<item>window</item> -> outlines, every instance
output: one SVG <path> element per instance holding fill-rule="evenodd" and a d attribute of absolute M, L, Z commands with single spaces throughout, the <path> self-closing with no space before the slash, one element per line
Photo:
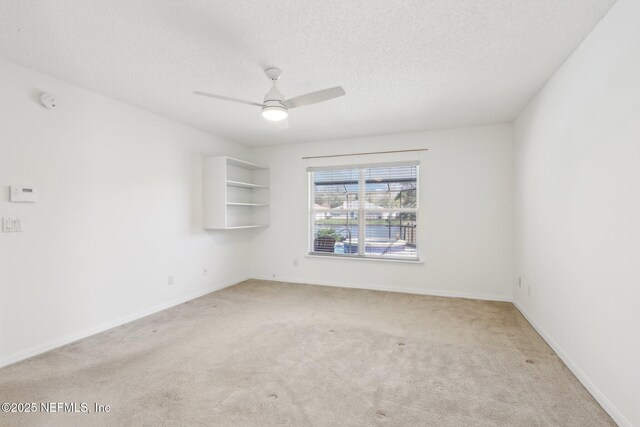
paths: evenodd
<path fill-rule="evenodd" d="M 401 163 L 394 164 L 308 169 L 309 177 L 309 253 L 313 255 L 328 255 L 342 257 L 357 257 L 412 260 L 418 260 L 417 240 L 418 214 L 418 163 Z"/>

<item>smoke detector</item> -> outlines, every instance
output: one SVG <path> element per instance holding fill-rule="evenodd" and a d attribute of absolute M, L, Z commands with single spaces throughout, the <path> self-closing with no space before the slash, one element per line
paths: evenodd
<path fill-rule="evenodd" d="M 55 99 L 52 95 L 43 92 L 40 96 L 40 101 L 43 106 L 49 109 L 52 109 L 56 107 L 56 103 Z"/>

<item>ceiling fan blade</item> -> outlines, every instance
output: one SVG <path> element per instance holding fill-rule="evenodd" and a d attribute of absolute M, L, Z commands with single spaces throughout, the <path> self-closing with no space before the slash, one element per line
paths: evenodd
<path fill-rule="evenodd" d="M 292 98 L 284 101 L 285 106 L 290 109 L 321 102 L 325 101 L 342 96 L 346 94 L 342 87 L 334 87 L 332 88 L 326 89 Z"/>
<path fill-rule="evenodd" d="M 212 94 L 204 92 L 198 91 L 194 91 L 193 94 L 212 98 L 241 103 L 254 106 L 262 107 L 264 105 L 259 103 L 248 101 L 238 99 L 219 95 Z"/>

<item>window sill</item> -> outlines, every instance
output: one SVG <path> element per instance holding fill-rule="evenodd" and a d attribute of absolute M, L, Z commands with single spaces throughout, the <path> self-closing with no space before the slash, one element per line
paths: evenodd
<path fill-rule="evenodd" d="M 385 258 L 381 258 L 361 256 L 353 255 L 354 256 L 344 255 L 337 255 L 330 253 L 309 253 L 305 255 L 306 258 L 321 259 L 336 259 L 347 260 L 362 261 L 385 262 L 399 263 L 412 264 L 424 264 L 424 261 L 417 259 L 413 259 L 391 258 L 393 257 Z"/>

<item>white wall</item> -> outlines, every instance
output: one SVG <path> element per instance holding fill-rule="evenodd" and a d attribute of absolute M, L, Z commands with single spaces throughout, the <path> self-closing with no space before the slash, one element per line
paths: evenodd
<path fill-rule="evenodd" d="M 511 300 L 513 278 L 512 189 L 512 137 L 510 124 L 493 126 L 372 137 L 334 141 L 273 146 L 252 149 L 254 161 L 265 163 L 271 167 L 272 218 L 270 227 L 258 233 L 253 245 L 252 277 L 311 283 L 384 289 L 407 292 Z M 423 264 L 416 264 L 307 257 L 307 221 L 308 193 L 306 167 L 320 165 L 386 162 L 404 159 L 417 159 L 421 161 L 420 177 L 421 229 L 419 244 Z M 418 148 L 425 147 L 430 151 L 419 153 L 349 157 L 321 161 L 301 160 L 305 156 Z"/>
<path fill-rule="evenodd" d="M 517 304 L 605 408 L 623 425 L 640 425 L 640 208 L 640 2 L 636 0 L 619 0 L 583 43 L 515 122 L 516 219 L 517 241 L 517 274 L 524 280 L 521 288 L 516 286 L 514 294 Z"/>
<path fill-rule="evenodd" d="M 24 221 L 24 233 L 0 233 L 0 366 L 23 357 L 188 298 L 248 278 L 249 270 L 244 255 L 249 251 L 251 234 L 244 231 L 203 232 L 201 215 L 202 155 L 228 154 L 247 157 L 247 149 L 188 127 L 12 64 L 0 61 L 0 118 L 0 216 L 21 216 Z M 40 200 L 35 204 L 8 203 L 8 185 L 35 185 L 40 191 Z M 54 111 L 43 108 L 36 100 L 41 90 L 57 96 L 58 106 Z M 175 286 L 167 286 L 168 275 L 175 275 Z M 203 267 L 209 267 L 208 276 L 203 276 Z"/>
<path fill-rule="evenodd" d="M 38 73 L 0 61 L 0 216 L 21 216 L 25 222 L 23 233 L 0 233 L 0 366 L 251 276 L 302 282 L 435 294 L 509 300 L 513 295 L 517 305 L 606 409 L 621 425 L 640 425 L 640 332 L 640 196 L 640 6 L 638 0 L 620 0 L 515 122 L 515 126 L 501 125 L 257 148 L 251 150 Z M 412 264 L 307 257 L 307 166 L 364 163 L 418 158 L 421 162 L 421 232 L 419 240 L 423 264 Z M 203 232 L 201 215 L 202 157 L 219 154 L 250 157 L 272 167 L 272 226 L 254 234 L 249 231 Z M 429 152 L 310 161 L 302 160 L 303 156 L 414 148 L 427 147 Z M 13 184 L 35 185 L 41 193 L 37 204 L 9 203 L 8 186 Z M 37 95 L 45 89 L 58 97 L 58 108 L 52 112 L 38 105 Z M 512 288 L 515 276 L 522 276 L 522 287 Z M 175 285 L 167 286 L 167 275 L 175 275 Z"/>

